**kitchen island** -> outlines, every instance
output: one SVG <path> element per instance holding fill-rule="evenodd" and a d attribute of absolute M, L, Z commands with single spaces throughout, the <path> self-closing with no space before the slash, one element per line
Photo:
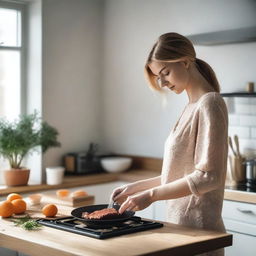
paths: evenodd
<path fill-rule="evenodd" d="M 178 256 L 193 255 L 232 245 L 232 235 L 208 230 L 196 229 L 164 222 L 164 227 L 146 231 L 125 235 L 104 240 L 100 240 L 72 233 L 43 226 L 41 230 L 35 231 L 27 231 L 15 226 L 9 219 L 0 219 L 0 246 L 14 250 L 33 256 L 62 256 L 81 255 L 96 256 L 145 255 L 153 255 L 157 256 L 166 255 Z"/>

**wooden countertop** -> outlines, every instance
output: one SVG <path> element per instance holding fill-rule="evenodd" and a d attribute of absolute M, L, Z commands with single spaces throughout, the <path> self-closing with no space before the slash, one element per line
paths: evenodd
<path fill-rule="evenodd" d="M 26 231 L 19 227 L 15 227 L 14 224 L 7 219 L 0 219 L 0 247 L 5 247 L 33 256 L 64 256 L 79 255 L 98 256 L 141 255 L 162 256 L 167 255 L 178 256 L 193 255 L 232 245 L 232 235 L 218 232 L 199 229 L 194 229 L 164 222 L 164 227 L 156 229 L 125 235 L 104 240 L 100 240 L 43 226 L 42 230 L 36 231 Z"/>
<path fill-rule="evenodd" d="M 22 186 L 12 187 L 0 186 L 0 196 L 4 195 L 3 196 L 13 192 L 19 193 L 23 193 L 37 191 L 47 190 L 51 189 L 68 188 L 80 186 L 97 184 L 116 181 L 122 181 L 133 182 L 138 180 L 150 178 L 161 174 L 155 171 L 143 169 L 133 169 L 126 172 L 113 174 L 114 173 L 105 173 L 95 174 L 80 176 L 65 176 L 63 184 L 57 185 L 49 185 L 45 184 L 35 185 Z M 256 204 L 256 192 L 247 192 L 235 190 L 225 189 L 224 199 L 236 201 Z"/>

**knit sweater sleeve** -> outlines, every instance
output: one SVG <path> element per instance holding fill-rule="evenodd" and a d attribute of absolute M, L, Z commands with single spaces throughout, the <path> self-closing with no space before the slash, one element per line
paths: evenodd
<path fill-rule="evenodd" d="M 200 104 L 198 116 L 197 129 L 196 144 L 194 156 L 194 165 L 195 169 L 189 174 L 185 176 L 190 189 L 193 194 L 199 196 L 210 191 L 215 190 L 222 184 L 224 175 L 221 173 L 225 169 L 225 165 L 227 148 L 227 139 L 228 121 L 226 107 L 225 103 L 222 98 L 208 97 Z"/>

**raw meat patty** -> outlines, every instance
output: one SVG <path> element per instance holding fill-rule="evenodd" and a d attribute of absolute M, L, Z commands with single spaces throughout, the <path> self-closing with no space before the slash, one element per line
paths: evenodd
<path fill-rule="evenodd" d="M 84 218 L 94 220 L 102 220 L 118 218 L 120 215 L 116 209 L 112 208 L 103 208 L 105 209 L 97 210 L 91 213 L 85 212 L 82 213 L 82 218 Z"/>

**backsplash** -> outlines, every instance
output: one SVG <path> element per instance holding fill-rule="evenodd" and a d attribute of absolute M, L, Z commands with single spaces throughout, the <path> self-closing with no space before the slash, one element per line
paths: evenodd
<path fill-rule="evenodd" d="M 239 138 L 239 142 L 242 154 L 248 154 L 248 149 L 254 150 L 254 155 L 256 152 L 256 98 L 240 98 L 224 98 L 226 102 L 228 108 L 229 114 L 229 135 L 233 137 L 236 133 Z"/>

